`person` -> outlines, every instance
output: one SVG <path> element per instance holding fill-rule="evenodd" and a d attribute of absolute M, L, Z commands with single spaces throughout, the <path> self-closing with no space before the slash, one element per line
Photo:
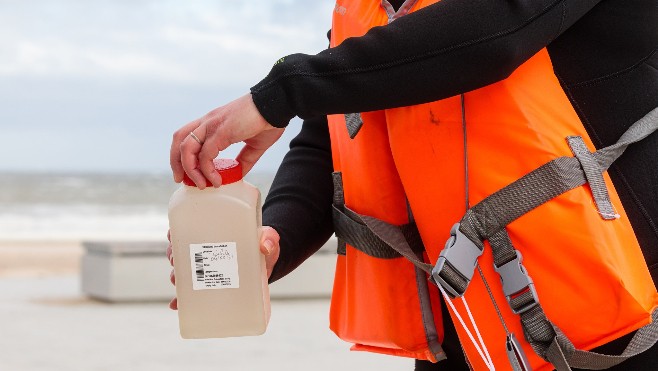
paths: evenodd
<path fill-rule="evenodd" d="M 332 233 L 332 179 L 333 161 L 326 115 L 339 113 L 364 112 L 414 105 L 448 98 L 502 81 L 540 50 L 546 48 L 559 83 L 596 147 L 600 148 L 613 144 L 630 125 L 658 105 L 658 9 L 653 1 L 639 0 L 630 3 L 619 0 L 592 1 L 548 0 L 489 2 L 443 0 L 403 16 L 416 2 L 408 1 L 381 1 L 392 6 L 395 20 L 386 26 L 373 28 L 362 37 L 352 38 L 314 56 L 295 54 L 281 59 L 266 78 L 252 88 L 250 93 L 184 126 L 174 134 L 170 159 L 175 181 L 180 182 L 185 172 L 202 189 L 206 178 L 219 187 L 222 181 L 212 169 L 212 159 L 231 144 L 245 142 L 238 158 L 247 172 L 279 137 L 290 119 L 297 115 L 305 121 L 281 166 L 263 208 L 262 250 L 266 254 L 271 283 L 293 270 L 321 246 Z M 609 173 L 641 247 L 654 282 L 658 279 L 658 204 L 658 135 L 654 134 L 633 145 L 610 169 Z M 458 347 L 450 349 L 457 341 L 450 322 L 445 315 L 444 351 L 448 354 L 447 360 L 435 364 L 416 360 L 416 369 L 469 369 Z M 650 370 L 658 363 L 658 346 L 617 365 L 614 369 Z M 620 354 L 629 340 L 630 334 L 602 346 L 600 350 Z M 346 1 L 338 1 L 335 18 L 350 11 Z"/>

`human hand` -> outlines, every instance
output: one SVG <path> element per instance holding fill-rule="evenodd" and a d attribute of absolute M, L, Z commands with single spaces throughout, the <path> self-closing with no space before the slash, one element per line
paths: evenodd
<path fill-rule="evenodd" d="M 271 126 L 260 114 L 253 102 L 251 94 L 247 94 L 221 107 L 214 109 L 204 116 L 185 125 L 174 133 L 170 153 L 170 163 L 173 173 L 175 182 L 180 183 L 186 173 L 199 189 L 204 189 L 208 180 L 216 187 L 221 186 L 221 177 L 214 169 L 213 159 L 217 157 L 220 151 L 224 150 L 230 145 L 241 141 L 245 144 L 236 159 L 242 166 L 244 175 L 250 170 L 266 150 L 281 137 L 284 129 Z M 197 137 L 198 141 L 191 134 Z"/>
<path fill-rule="evenodd" d="M 260 230 L 260 252 L 265 256 L 267 276 L 269 280 L 270 275 L 271 276 L 273 268 L 279 256 L 280 251 L 280 247 L 279 243 L 280 237 L 274 228 L 267 226 L 263 226 Z M 170 242 L 166 251 L 167 257 L 172 267 L 174 266 L 173 250 L 171 242 L 170 232 L 168 232 L 167 237 Z M 170 303 L 169 307 L 174 310 L 178 310 L 177 303 L 177 299 L 175 296 Z M 172 269 L 170 276 L 170 280 L 173 285 L 175 285 L 176 278 L 174 269 Z"/>

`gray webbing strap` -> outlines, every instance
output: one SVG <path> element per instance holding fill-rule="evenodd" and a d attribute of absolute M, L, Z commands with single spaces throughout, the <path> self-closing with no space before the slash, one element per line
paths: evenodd
<path fill-rule="evenodd" d="M 467 211 L 461 222 L 460 230 L 475 244 L 482 248 L 482 242 L 521 216 L 555 197 L 584 184 L 587 180 L 579 160 L 574 157 L 560 157 L 543 165 L 514 182 L 492 194 Z M 602 170 L 606 170 L 624 151 L 629 145 L 645 138 L 658 129 L 658 107 L 629 127 L 616 144 L 597 150 L 593 155 Z"/>
<path fill-rule="evenodd" d="M 398 253 L 381 240 L 369 230 L 367 226 L 351 218 L 346 214 L 334 206 L 333 209 L 333 218 L 335 233 L 340 240 L 370 256 L 383 259 L 391 259 L 401 257 Z"/>
<path fill-rule="evenodd" d="M 633 124 L 621 137 L 616 143 L 608 147 L 599 150 L 594 153 L 594 156 L 600 164 L 601 168 L 606 169 L 619 157 L 630 144 L 640 141 L 651 134 L 658 129 L 658 108 L 655 108 L 642 118 Z"/>
<path fill-rule="evenodd" d="M 521 314 L 521 322 L 524 332 L 525 338 L 532 347 L 535 353 L 552 364 L 556 367 L 563 361 L 553 359 L 556 355 L 555 349 L 551 349 L 551 344 L 557 343 L 552 347 L 559 346 L 560 350 L 559 354 L 563 354 L 565 359 L 569 359 L 575 351 L 575 347 L 567 337 L 562 332 L 562 331 L 549 321 L 541 305 L 536 305 L 529 310 Z"/>
<path fill-rule="evenodd" d="M 432 308 L 431 299 L 429 289 L 429 283 L 425 272 L 418 267 L 414 267 L 417 287 L 417 292 L 425 335 L 425 336 L 429 350 L 434 354 L 437 361 L 446 360 L 447 356 L 440 343 L 438 333 L 434 319 L 434 314 Z"/>
<path fill-rule="evenodd" d="M 517 258 L 516 250 L 513 246 L 510 238 L 506 230 L 504 229 L 493 235 L 489 238 L 489 242 L 491 246 L 494 260 L 494 264 L 496 267 L 500 267 L 509 262 Z"/>
<path fill-rule="evenodd" d="M 342 208 L 345 204 L 344 193 L 342 176 L 342 172 L 333 172 L 332 175 L 334 191 L 333 196 L 333 204 L 335 207 Z"/>
<path fill-rule="evenodd" d="M 652 314 L 652 322 L 644 326 L 637 331 L 621 355 L 606 355 L 588 351 L 579 350 L 575 349 L 565 336 L 557 330 L 555 339 L 551 340 L 550 345 L 546 348 L 545 344 L 541 344 L 538 354 L 545 349 L 545 359 L 553 364 L 558 371 L 571 371 L 570 367 L 597 370 L 607 369 L 616 365 L 649 349 L 656 344 L 658 337 L 658 310 L 654 310 Z M 543 313 L 535 317 L 539 322 L 548 323 L 552 326 Z M 531 343 L 534 349 L 536 344 Z"/>
<path fill-rule="evenodd" d="M 421 307 L 422 321 L 428 348 L 434 355 L 437 361 L 446 360 L 446 355 L 440 343 L 434 319 L 426 274 L 433 267 L 421 261 L 424 251 L 424 247 L 411 212 L 410 206 L 407 204 L 410 223 L 400 226 L 396 226 L 377 219 L 361 215 L 348 208 L 345 204 L 341 172 L 334 172 L 334 192 L 333 213 L 334 229 L 339 240 L 347 243 L 356 249 L 376 258 L 398 258 L 403 256 L 415 265 L 415 275 L 417 286 L 419 303 Z"/>
<path fill-rule="evenodd" d="M 363 121 L 360 113 L 350 113 L 344 115 L 347 128 L 350 139 L 354 139 L 360 130 L 363 125 Z"/>
<path fill-rule="evenodd" d="M 566 360 L 566 357 L 561 348 L 556 338 L 554 338 L 546 352 L 546 359 L 554 366 L 557 371 L 571 371 L 571 368 Z"/>
<path fill-rule="evenodd" d="M 509 236 L 504 228 L 489 238 L 489 242 L 491 246 L 494 259 L 494 268 L 500 276 L 504 294 L 513 312 L 517 314 L 521 314 L 531 309 L 540 303 L 539 302 L 533 281 L 526 271 L 522 263 L 523 259 L 522 254 L 515 249 Z"/>
<path fill-rule="evenodd" d="M 344 193 L 342 177 L 342 172 L 333 172 L 332 175 L 334 189 L 333 198 L 333 206 L 334 210 L 338 209 L 339 211 L 344 209 L 345 200 L 344 199 Z M 337 254 L 342 255 L 346 255 L 346 243 L 337 233 Z M 337 217 L 336 216 L 334 211 L 333 218 Z"/>
<path fill-rule="evenodd" d="M 563 354 L 563 349 L 567 349 L 570 356 L 575 349 L 571 343 L 554 324 L 548 320 L 539 302 L 533 281 L 527 273 L 522 263 L 522 255 L 514 247 L 507 232 L 504 228 L 489 238 L 489 242 L 491 246 L 494 259 L 494 268 L 500 275 L 505 296 L 513 312 L 519 314 L 526 339 L 531 345 L 536 353 L 547 360 L 557 354 Z M 555 366 L 558 370 L 562 369 L 557 365 L 560 361 L 556 360 Z M 563 347 L 556 345 L 561 343 Z"/>
<path fill-rule="evenodd" d="M 658 337 L 658 310 L 654 310 L 652 314 L 652 322 L 639 329 L 633 337 L 628 345 L 621 355 L 615 356 L 599 354 L 599 353 L 577 350 L 569 360 L 569 364 L 574 368 L 605 369 L 614 366 L 630 358 L 647 350 L 657 343 Z"/>
<path fill-rule="evenodd" d="M 525 271 L 517 257 L 505 262 L 506 258 L 520 253 L 515 250 L 505 229 L 489 239 L 494 257 L 494 264 L 501 277 L 505 294 L 513 311 L 520 314 L 523 329 L 526 338 L 537 354 L 553 364 L 558 371 L 569 371 L 572 367 L 588 369 L 605 369 L 616 365 L 627 359 L 645 351 L 655 344 L 658 339 L 658 311 L 652 312 L 652 322 L 638 330 L 622 354 L 617 356 L 606 355 L 576 349 L 569 339 L 549 320 L 539 302 L 534 289 L 528 289 L 520 294 L 516 294 L 525 289 L 524 285 L 533 284 L 531 279 L 524 281 L 522 276 L 527 276 Z M 503 269 L 510 264 L 512 269 Z M 519 276 L 518 266 L 522 275 Z"/>
<path fill-rule="evenodd" d="M 605 181 L 602 174 L 605 170 L 600 167 L 594 156 L 587 147 L 582 137 L 578 136 L 570 136 L 566 138 L 574 155 L 579 161 L 582 167 L 591 190 L 594 200 L 596 206 L 600 215 L 605 219 L 609 220 L 616 219 L 618 216 L 615 211 L 611 202 Z"/>
<path fill-rule="evenodd" d="M 563 193 L 590 181 L 594 183 L 592 189 L 595 200 L 606 195 L 597 194 L 598 183 L 603 180 L 598 175 L 607 169 L 624 151 L 628 145 L 641 140 L 658 130 L 658 107 L 632 125 L 615 144 L 601 149 L 590 155 L 584 154 L 571 158 L 563 157 L 553 160 L 491 195 L 468 211 L 460 223 L 459 230 L 481 249 L 482 241 L 488 239 L 494 251 L 494 258 L 502 262 L 513 257 L 509 249 L 513 249 L 508 237 L 500 234 L 509 223 L 542 204 Z M 604 369 L 615 365 L 648 349 L 658 341 L 658 311 L 652 312 L 652 322 L 638 330 L 622 355 L 612 356 L 577 350 L 561 331 L 549 321 L 535 295 L 529 290 L 508 300 L 513 310 L 524 309 L 520 314 L 526 338 L 537 354 L 553 364 L 558 371 L 566 371 L 573 367 L 595 369 Z M 600 208 L 600 212 L 615 211 Z M 596 160 L 598 166 L 591 163 L 592 158 Z M 496 261 L 497 270 L 502 266 Z"/>
<path fill-rule="evenodd" d="M 439 277 L 446 283 L 449 284 L 453 292 L 449 290 L 446 292 L 452 297 L 463 295 L 466 290 L 471 280 L 462 275 L 450 262 L 446 262 L 442 268 L 438 273 Z M 435 282 L 440 282 L 433 273 L 433 278 Z M 442 285 L 445 289 L 446 287 Z"/>
<path fill-rule="evenodd" d="M 427 273 L 431 273 L 433 265 L 426 263 L 419 258 L 417 253 L 411 248 L 400 228 L 376 218 L 361 215 L 362 220 L 372 232 L 389 246 L 403 256 L 417 267 Z"/>
<path fill-rule="evenodd" d="M 546 202 L 568 191 L 584 184 L 586 180 L 578 160 L 574 157 L 560 157 L 543 165 L 489 196 L 468 210 L 462 219 L 460 229 L 473 243 L 481 247 L 483 241 L 498 232 L 511 222 Z"/>
<path fill-rule="evenodd" d="M 338 253 L 342 255 L 346 253 L 345 243 L 370 256 L 383 259 L 392 259 L 401 257 L 401 255 L 369 229 L 362 220 L 363 216 L 351 210 L 345 205 L 343 188 L 342 183 L 342 174 L 338 172 L 333 173 L 334 187 L 333 216 L 334 230 L 338 240 Z M 420 254 L 424 251 L 424 247 L 415 223 L 410 223 L 400 226 L 389 225 L 393 228 L 397 229 L 415 254 Z"/>
<path fill-rule="evenodd" d="M 446 359 L 446 355 L 440 344 L 434 320 L 432 308 L 429 295 L 426 273 L 430 273 L 433 266 L 422 261 L 422 251 L 414 250 L 403 233 L 401 228 L 383 221 L 379 219 L 362 215 L 359 216 L 369 230 L 388 246 L 402 256 L 412 263 L 415 267 L 418 295 L 420 301 L 421 307 L 422 320 L 428 346 L 438 361 Z"/>

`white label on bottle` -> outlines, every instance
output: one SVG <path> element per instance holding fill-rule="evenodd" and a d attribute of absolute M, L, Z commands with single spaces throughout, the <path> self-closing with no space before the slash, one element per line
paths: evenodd
<path fill-rule="evenodd" d="M 190 244 L 190 255 L 192 267 L 192 281 L 194 290 L 235 288 L 239 288 L 239 282 L 237 252 L 236 242 L 223 242 L 218 243 Z"/>

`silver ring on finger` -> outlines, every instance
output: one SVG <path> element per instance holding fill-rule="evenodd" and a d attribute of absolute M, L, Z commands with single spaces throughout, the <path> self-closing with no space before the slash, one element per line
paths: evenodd
<path fill-rule="evenodd" d="M 203 145 L 203 142 L 192 132 L 190 132 L 189 135 L 190 136 L 197 142 L 200 144 L 198 145 Z"/>

